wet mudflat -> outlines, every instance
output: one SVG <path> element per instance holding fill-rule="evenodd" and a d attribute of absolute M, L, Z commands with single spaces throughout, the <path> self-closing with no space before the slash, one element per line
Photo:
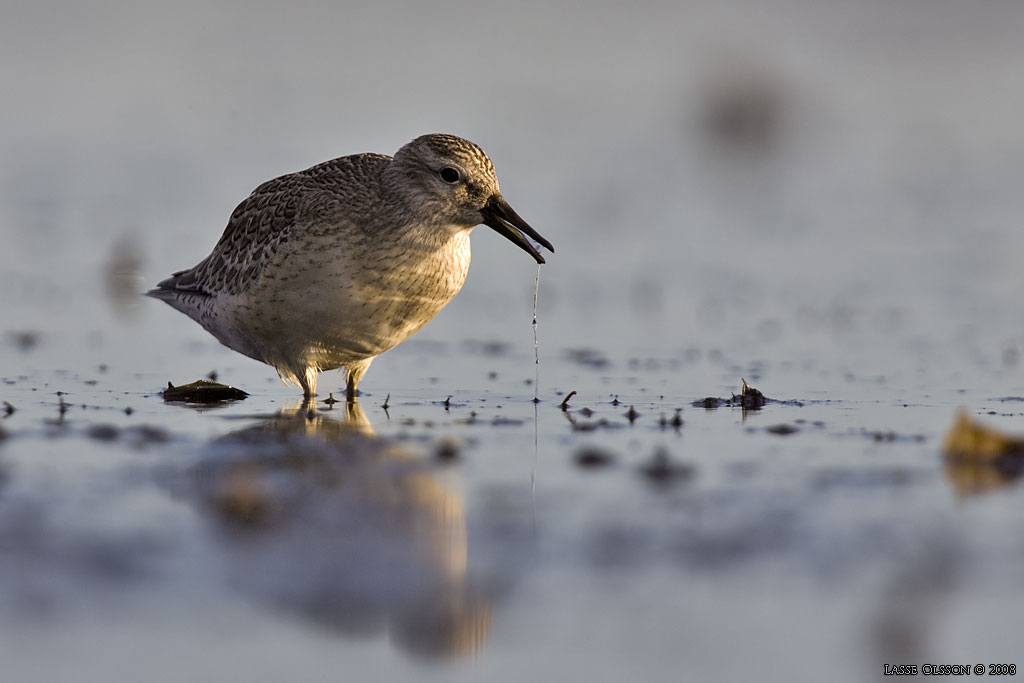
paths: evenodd
<path fill-rule="evenodd" d="M 495 33 L 491 19 L 466 19 L 468 48 L 494 60 L 468 60 L 449 83 L 422 57 L 437 46 L 419 33 L 450 33 L 459 2 L 436 16 L 367 9 L 359 20 L 330 7 L 284 21 L 269 10 L 223 5 L 203 18 L 169 7 L 134 14 L 111 2 L 58 27 L 49 11 L 25 9 L 0 43 L 10 94 L 0 135 L 0 656 L 7 680 L 584 680 L 861 681 L 881 678 L 884 663 L 1016 663 L 1024 617 L 1024 487 L 1017 468 L 946 458 L 942 449 L 962 410 L 983 427 L 1024 435 L 1024 319 L 1019 312 L 1023 152 L 1019 140 L 1022 11 L 1010 5 L 969 14 L 921 2 L 916 14 L 853 8 L 841 14 L 799 1 L 778 3 L 794 12 L 757 13 L 756 35 L 715 8 L 610 9 L 584 23 L 577 12 L 509 20 L 520 30 Z M 321 376 L 319 403 L 304 406 L 270 369 L 225 349 L 189 320 L 139 293 L 208 253 L 237 201 L 261 181 L 344 153 L 393 150 L 416 135 L 436 129 L 466 136 L 488 149 L 516 210 L 559 248 L 542 269 L 539 302 L 540 373 L 535 373 L 532 321 L 535 263 L 491 233 L 473 233 L 473 264 L 463 293 L 415 338 L 375 360 L 357 406 L 323 400 L 344 395 L 340 372 Z M 212 380 L 247 392 L 244 399 L 202 405 L 164 391 Z M 743 381 L 770 399 L 744 409 Z M 377 49 L 370 26 L 395 39 L 393 51 Z M 467 106 L 466 79 L 480 86 Z"/>
<path fill-rule="evenodd" d="M 391 676 L 519 678 L 536 665 L 610 681 L 637 670 L 659 679 L 679 665 L 725 678 L 755 676 L 758 663 L 796 646 L 814 663 L 836 662 L 855 678 L 871 673 L 865 662 L 932 656 L 935 651 L 1006 658 L 1016 642 L 1022 539 L 1021 486 L 992 469 L 960 469 L 942 458 L 941 441 L 958 405 L 969 405 L 990 424 L 1013 426 L 1021 420 L 1017 402 L 969 391 L 912 403 L 856 388 L 755 410 L 693 408 L 696 393 L 668 390 L 710 362 L 694 354 L 676 366 L 655 357 L 622 369 L 563 363 L 565 379 L 578 392 L 562 411 L 563 387 L 542 389 L 538 405 L 522 380 L 499 388 L 486 378 L 471 389 L 449 389 L 415 374 L 415 352 L 382 369 L 385 380 L 409 372 L 414 386 L 391 390 L 386 411 L 377 391 L 358 402 L 304 406 L 278 385 L 216 407 L 164 403 L 157 375 L 108 367 L 102 375 L 38 370 L 4 380 L 4 395 L 16 410 L 2 421 L 0 506 L 5 660 L 28 677 L 93 679 L 144 672 L 150 681 L 229 675 L 268 680 L 291 673 L 326 681 L 335 667 L 386 668 Z M 531 369 L 527 351 L 497 356 L 440 343 L 425 345 L 433 359 L 464 377 Z M 210 344 L 206 352 L 234 376 L 230 353 Z M 799 666 L 778 662 L 778 674 L 800 676 Z M 244 372 L 259 387 L 262 368 L 254 364 Z"/>

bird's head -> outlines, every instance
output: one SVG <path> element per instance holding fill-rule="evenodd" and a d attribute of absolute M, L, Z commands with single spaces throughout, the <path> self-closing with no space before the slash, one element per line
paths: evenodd
<path fill-rule="evenodd" d="M 398 150 L 385 172 L 389 191 L 399 194 L 405 206 L 423 222 L 443 228 L 469 229 L 483 222 L 532 255 L 538 263 L 544 263 L 544 259 L 526 235 L 553 253 L 553 246 L 520 217 L 502 197 L 492 163 L 484 151 L 472 142 L 455 136 L 443 134 L 430 134 L 416 138 Z"/>

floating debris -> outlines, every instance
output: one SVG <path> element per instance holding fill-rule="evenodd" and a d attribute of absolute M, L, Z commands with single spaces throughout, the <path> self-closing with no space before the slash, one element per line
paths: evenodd
<path fill-rule="evenodd" d="M 691 405 L 709 410 L 713 410 L 726 405 L 728 400 L 715 397 L 705 397 L 705 398 L 694 401 Z"/>
<path fill-rule="evenodd" d="M 960 411 L 944 442 L 943 449 L 947 463 L 946 473 L 958 494 L 965 495 L 980 493 L 1005 487 L 1024 475 L 1024 436 L 1011 436 L 974 421 L 966 411 Z"/>
<path fill-rule="evenodd" d="M 759 390 L 749 386 L 745 379 L 741 378 L 742 385 L 739 397 L 739 402 L 742 408 L 746 410 L 757 410 L 764 406 L 766 399 L 763 393 Z M 733 394 L 733 401 L 736 402 L 737 396 Z"/>
<path fill-rule="evenodd" d="M 657 450 L 649 462 L 641 466 L 640 472 L 647 480 L 658 486 L 667 486 L 691 479 L 695 473 L 695 468 L 690 465 L 673 461 L 667 449 L 662 448 Z"/>
<path fill-rule="evenodd" d="M 569 349 L 565 352 L 568 361 L 596 369 L 603 369 L 610 366 L 610 362 L 605 356 L 595 349 L 583 348 Z"/>
<path fill-rule="evenodd" d="M 567 411 L 569 404 L 570 399 L 577 394 L 578 391 L 572 390 L 565 396 L 559 406 L 563 412 Z"/>
<path fill-rule="evenodd" d="M 759 390 L 749 385 L 745 380 L 741 378 L 742 385 L 740 394 L 732 394 L 730 398 L 708 397 L 694 401 L 691 405 L 695 407 L 711 410 L 723 407 L 739 407 L 745 410 L 758 410 L 769 403 L 802 407 L 803 403 L 793 400 L 781 400 L 768 398 Z"/>
<path fill-rule="evenodd" d="M 862 429 L 860 433 L 878 443 L 907 442 L 915 442 L 919 443 L 923 442 L 928 438 L 922 434 L 902 435 L 892 430 L 886 431 L 875 430 L 873 431 Z"/>
<path fill-rule="evenodd" d="M 600 429 L 617 429 L 624 426 L 621 424 L 613 423 L 605 418 L 602 418 L 596 421 L 584 422 L 572 422 L 572 427 L 573 431 L 584 432 L 594 431 Z"/>
<path fill-rule="evenodd" d="M 446 438 L 440 440 L 436 445 L 434 453 L 434 458 L 442 462 L 453 462 L 459 460 L 461 454 L 458 442 L 450 438 Z"/>
<path fill-rule="evenodd" d="M 943 449 L 947 457 L 964 459 L 977 462 L 994 463 L 1007 458 L 1024 458 L 1024 437 L 1008 435 L 974 421 L 966 411 L 960 411 L 951 430 L 945 439 Z"/>
<path fill-rule="evenodd" d="M 160 393 L 165 401 L 170 402 L 199 403 L 203 404 L 245 399 L 249 394 L 244 391 L 231 386 L 200 379 L 190 384 L 175 386 L 169 381 L 167 389 Z"/>
<path fill-rule="evenodd" d="M 593 469 L 602 468 L 607 466 L 613 464 L 615 458 L 610 452 L 596 447 L 584 447 L 577 451 L 574 456 L 574 460 L 578 467 L 589 469 Z"/>
<path fill-rule="evenodd" d="M 792 435 L 800 430 L 794 425 L 783 423 L 766 427 L 765 431 L 772 434 L 783 436 Z"/>
<path fill-rule="evenodd" d="M 133 446 L 137 448 L 141 448 L 146 446 L 167 443 L 171 441 L 171 436 L 169 432 L 161 427 L 144 424 L 136 427 L 130 427 L 125 430 L 126 437 L 130 436 L 133 442 Z"/>
<path fill-rule="evenodd" d="M 666 418 L 663 413 L 659 420 L 659 426 L 663 430 L 670 426 L 677 431 L 683 426 L 684 422 L 683 418 L 681 416 L 682 409 L 676 408 L 674 415 L 670 418 Z"/>
<path fill-rule="evenodd" d="M 87 436 L 98 441 L 111 442 L 117 440 L 120 435 L 120 429 L 114 425 L 108 424 L 97 424 L 89 427 L 87 431 Z"/>

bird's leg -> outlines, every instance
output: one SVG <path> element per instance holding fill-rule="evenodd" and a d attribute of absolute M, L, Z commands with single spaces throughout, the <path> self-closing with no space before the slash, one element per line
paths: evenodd
<path fill-rule="evenodd" d="M 308 367 L 305 371 L 304 375 L 298 378 L 301 386 L 304 392 L 304 398 L 310 399 L 316 395 L 317 377 L 318 373 L 315 367 Z"/>
<path fill-rule="evenodd" d="M 347 372 L 346 393 L 347 402 L 352 403 L 357 401 L 357 387 L 358 383 L 367 370 L 373 358 L 366 359 L 351 363 L 346 368 Z"/>

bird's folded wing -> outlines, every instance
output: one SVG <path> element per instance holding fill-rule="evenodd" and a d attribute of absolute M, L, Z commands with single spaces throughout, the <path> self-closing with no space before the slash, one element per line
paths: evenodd
<path fill-rule="evenodd" d="M 332 201 L 323 192 L 309 187 L 309 178 L 297 173 L 274 179 L 261 185 L 235 208 L 221 237 L 211 254 L 193 268 L 181 271 L 160 282 L 154 292 L 170 291 L 200 295 L 210 295 L 221 292 L 234 294 L 244 289 L 246 283 L 256 278 L 265 266 L 290 239 L 296 230 L 305 222 L 314 220 L 324 209 L 324 203 Z"/>

